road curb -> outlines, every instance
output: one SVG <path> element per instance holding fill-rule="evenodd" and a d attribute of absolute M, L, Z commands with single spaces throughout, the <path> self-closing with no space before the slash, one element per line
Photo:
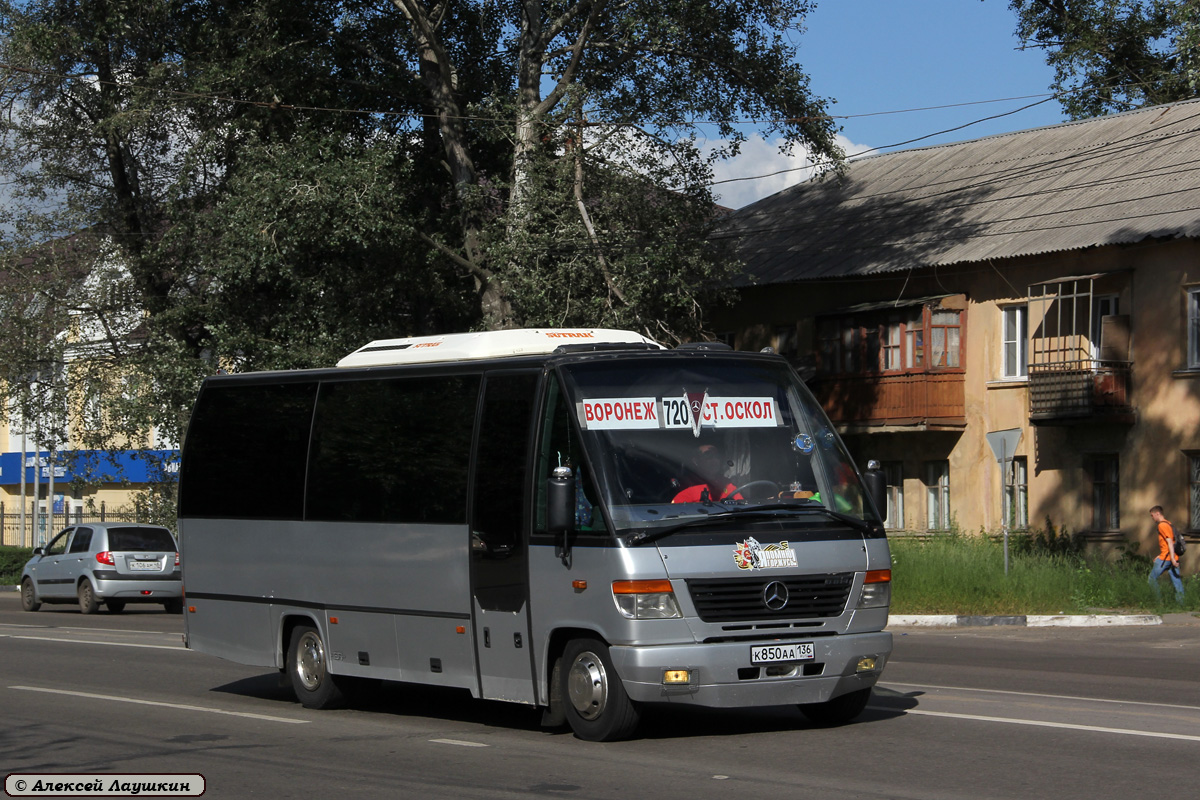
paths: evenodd
<path fill-rule="evenodd" d="M 1159 625 L 1164 624 L 1160 615 L 1142 614 L 1121 615 L 1117 614 L 1098 614 L 1094 615 L 1021 615 L 999 616 L 951 615 L 889 615 L 888 627 L 978 627 L 1001 626 L 1037 627 L 1089 627 Z"/>

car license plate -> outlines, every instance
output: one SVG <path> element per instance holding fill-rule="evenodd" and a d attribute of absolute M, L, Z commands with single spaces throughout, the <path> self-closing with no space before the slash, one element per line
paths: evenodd
<path fill-rule="evenodd" d="M 757 646 L 751 647 L 750 657 L 752 664 L 764 664 L 811 660 L 815 657 L 814 644 L 810 642 Z"/>
<path fill-rule="evenodd" d="M 143 561 L 136 560 L 128 562 L 128 566 L 131 571 L 158 571 L 160 568 L 160 562 L 156 560 L 150 561 Z"/>

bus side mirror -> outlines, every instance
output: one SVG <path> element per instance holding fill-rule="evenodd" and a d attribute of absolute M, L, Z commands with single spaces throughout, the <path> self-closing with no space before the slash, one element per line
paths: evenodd
<path fill-rule="evenodd" d="M 868 460 L 868 470 L 861 476 L 868 494 L 874 503 L 880 519 L 886 519 L 887 501 L 887 489 L 886 476 L 877 460 Z"/>
<path fill-rule="evenodd" d="M 570 467 L 556 467 L 547 482 L 547 530 L 552 533 L 568 533 L 574 531 L 575 513 L 575 485 Z"/>

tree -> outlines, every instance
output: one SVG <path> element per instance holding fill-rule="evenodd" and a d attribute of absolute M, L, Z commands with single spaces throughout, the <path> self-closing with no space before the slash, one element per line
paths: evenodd
<path fill-rule="evenodd" d="M 592 174 L 615 169 L 611 158 L 581 159 L 581 170 L 559 170 L 556 183 L 551 163 L 570 144 L 589 152 L 589 137 L 568 134 L 572 128 L 597 131 L 608 141 L 619 130 L 637 149 L 657 151 L 661 160 L 685 165 L 665 187 L 691 199 L 691 231 L 712 212 L 702 163 L 697 165 L 693 138 L 701 120 L 711 120 L 726 144 L 715 156 L 735 154 L 746 133 L 735 122 L 749 118 L 782 135 L 789 144 L 804 143 L 819 157 L 840 156 L 823 102 L 809 94 L 807 78 L 796 64 L 796 50 L 789 37 L 800 32 L 808 2 L 778 3 L 771 0 L 569 0 L 449 3 L 426 0 L 392 0 L 410 26 L 410 43 L 417 60 L 409 69 L 424 87 L 461 214 L 456 239 L 431 242 L 469 269 L 479 289 L 484 324 L 494 328 L 530 322 L 525 299 L 531 265 L 504 246 L 489 248 L 506 237 L 528 242 L 544 235 L 544 202 L 549 196 L 558 211 L 575 206 L 581 212 L 574 238 L 587 263 L 577 258 L 571 273 L 599 279 L 617 304 L 626 305 L 637 291 L 638 268 L 619 275 L 585 212 Z M 470 135 L 477 124 L 507 126 L 506 175 L 482 175 Z M 472 107 L 465 102 L 457 82 L 478 62 L 495 65 L 504 81 L 483 105 Z M 503 179 L 504 209 L 497 220 L 476 197 L 486 180 L 492 186 Z M 484 29 L 495 49 L 488 53 L 463 45 L 464 37 Z M 700 269 L 694 286 L 720 276 Z M 503 233 L 486 230 L 497 222 Z"/>
<path fill-rule="evenodd" d="M 1054 87 L 1064 109 L 1074 120 L 1200 96 L 1200 2 L 1172 0 L 1012 0 L 1010 6 L 1018 17 L 1017 33 L 1024 47 L 1045 49 L 1047 62 L 1056 69 Z"/>

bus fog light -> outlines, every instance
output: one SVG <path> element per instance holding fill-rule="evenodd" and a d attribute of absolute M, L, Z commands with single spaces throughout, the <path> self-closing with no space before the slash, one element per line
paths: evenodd
<path fill-rule="evenodd" d="M 868 672 L 872 672 L 877 670 L 879 665 L 878 659 L 873 656 L 864 656 L 859 659 L 857 663 L 856 670 L 857 673 Z"/>
<path fill-rule="evenodd" d="M 685 669 L 670 669 L 663 672 L 663 684 L 689 684 L 691 681 L 691 674 L 689 670 Z"/>

